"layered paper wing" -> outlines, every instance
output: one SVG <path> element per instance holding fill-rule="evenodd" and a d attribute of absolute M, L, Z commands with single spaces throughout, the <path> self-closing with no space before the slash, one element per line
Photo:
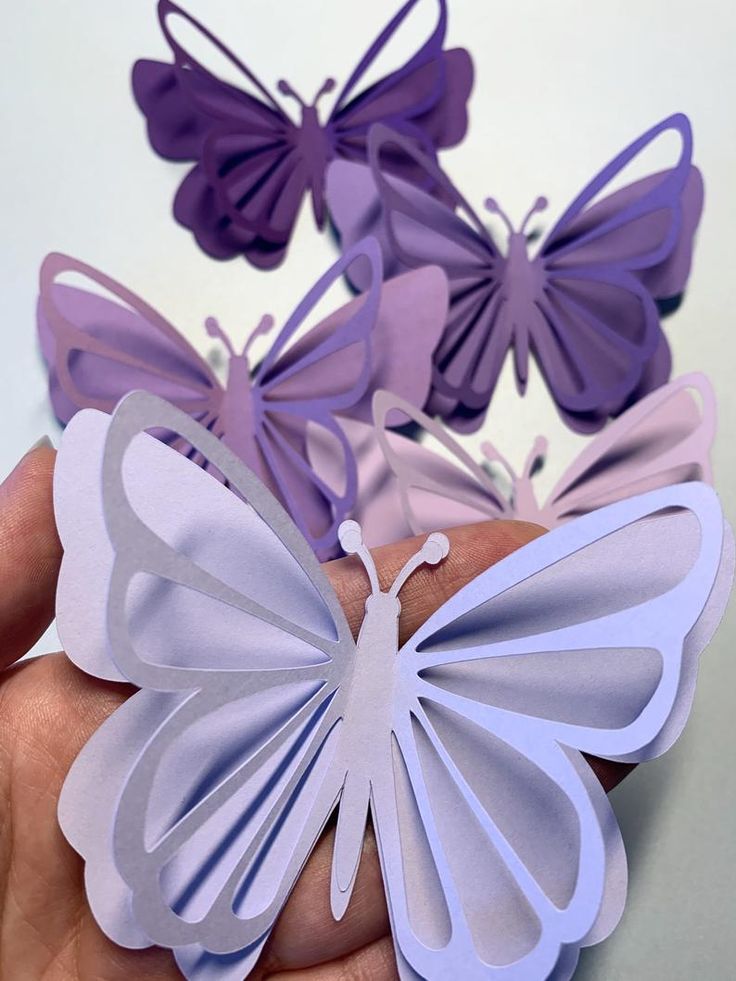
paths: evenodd
<path fill-rule="evenodd" d="M 377 789 L 377 831 L 395 934 L 403 957 L 419 975 L 483 978 L 568 976 L 578 947 L 604 939 L 620 917 L 625 889 L 625 862 L 613 813 L 581 753 L 638 762 L 663 752 L 680 733 L 692 699 L 697 659 L 724 610 L 733 577 L 733 540 L 712 489 L 693 483 L 658 490 L 606 507 L 539 538 L 478 577 L 448 601 L 398 653 L 403 696 L 396 705 L 393 779 L 399 789 L 394 803 L 386 785 Z"/>
<path fill-rule="evenodd" d="M 146 302 L 116 281 L 90 266 L 65 255 L 53 253 L 45 258 L 41 269 L 37 320 L 41 349 L 49 369 L 49 384 L 52 403 L 59 421 L 65 425 L 80 408 L 95 408 L 109 413 L 124 395 L 136 389 L 145 389 L 166 399 L 190 414 L 206 427 L 216 427 L 223 391 L 212 370 L 177 330 Z M 59 282 L 65 275 L 81 278 L 85 284 L 84 288 Z"/>
<path fill-rule="evenodd" d="M 499 373 L 511 345 L 512 334 L 499 314 L 502 304 L 499 289 L 505 262 L 477 214 L 435 163 L 408 140 L 384 126 L 375 125 L 369 136 L 369 169 L 335 161 L 328 172 L 328 201 L 343 244 L 349 245 L 357 234 L 376 234 L 386 255 L 386 268 L 390 274 L 431 263 L 442 267 L 450 283 L 450 305 L 445 334 L 435 353 L 433 387 L 428 406 L 429 412 L 440 415 L 448 425 L 459 431 L 473 431 L 481 424 Z M 393 159 L 406 160 L 423 173 L 425 191 L 391 175 L 386 162 Z"/>
<path fill-rule="evenodd" d="M 339 94 L 327 124 L 327 130 L 335 144 L 337 154 L 346 159 L 367 160 L 367 133 L 374 123 L 390 122 L 394 128 L 416 138 L 432 156 L 438 148 L 453 146 L 462 140 L 467 130 L 467 103 L 473 84 L 474 72 L 471 57 L 465 49 L 443 50 L 447 26 L 447 0 L 407 0 L 370 46 Z M 437 21 L 428 38 L 405 63 L 366 88 L 362 86 L 363 79 L 376 65 L 421 4 L 436 4 L 438 9 Z M 398 160 L 392 172 L 408 180 L 422 179 L 422 173 Z"/>
<path fill-rule="evenodd" d="M 535 259 L 544 276 L 545 289 L 536 299 L 542 320 L 532 340 L 542 372 L 564 416 L 574 428 L 591 431 L 600 428 L 608 415 L 616 415 L 634 399 L 642 396 L 669 378 L 670 360 L 655 301 L 683 292 L 690 269 L 694 235 L 702 211 L 703 187 L 701 174 L 692 164 L 692 134 L 688 118 L 678 113 L 657 124 L 626 148 L 585 187 L 552 229 Z M 600 197 L 633 161 L 656 141 L 673 132 L 678 136 L 681 150 L 673 168 L 649 176 L 604 197 Z"/>
<path fill-rule="evenodd" d="M 174 57 L 173 65 L 144 59 L 135 64 L 132 77 L 134 95 L 147 120 L 150 140 L 155 151 L 168 159 L 193 161 L 194 165 L 177 192 L 173 208 L 176 219 L 192 231 L 200 247 L 215 259 L 227 259 L 243 253 L 251 263 L 267 269 L 282 261 L 308 182 L 298 145 L 298 130 L 276 100 L 250 69 L 207 28 L 171 0 L 160 0 L 158 7 L 160 26 Z M 239 80 L 238 86 L 230 84 L 203 60 L 208 58 L 215 63 L 224 61 Z M 195 39 L 196 50 L 203 49 L 202 57 L 194 54 L 183 27 Z"/>
<path fill-rule="evenodd" d="M 431 384 L 431 358 L 444 326 L 448 288 L 442 271 L 427 267 L 382 285 L 380 254 L 376 241 L 368 239 L 348 250 L 299 305 L 255 375 L 256 438 L 278 492 L 321 557 L 334 555 L 337 526 L 354 506 L 357 487 L 357 472 L 354 452 L 337 417 L 369 419 L 371 396 L 376 387 L 388 383 L 419 405 L 425 401 Z M 294 341 L 314 307 L 350 267 L 361 264 L 370 270 L 367 291 Z M 306 443 L 310 436 L 324 445 L 329 465 L 321 469 L 312 467 L 307 458 Z"/>
<path fill-rule="evenodd" d="M 56 474 L 55 503 L 65 553 L 58 598 L 58 629 L 69 654 L 84 670 L 101 677 L 126 679 L 142 688 L 88 743 L 69 774 L 61 799 L 60 818 L 65 834 L 86 860 L 89 897 L 102 928 L 123 946 L 163 943 L 182 950 L 182 960 L 207 958 L 206 953 L 256 953 L 337 798 L 342 778 L 333 764 L 344 680 L 351 669 L 355 646 L 338 602 L 307 543 L 272 496 L 217 439 L 182 414 L 155 398 L 138 392 L 123 402 L 112 419 L 89 411 L 77 415 L 66 433 Z M 161 426 L 177 432 L 211 460 L 237 495 L 145 432 Z M 95 506 L 80 524 L 79 495 Z M 105 803 L 92 808 L 104 772 Z"/>
<path fill-rule="evenodd" d="M 621 499 L 666 485 L 695 480 L 712 483 L 711 450 L 716 428 L 716 406 L 714 393 L 708 380 L 703 374 L 691 373 L 659 388 L 630 408 L 597 436 L 564 473 L 550 494 L 540 513 L 539 520 L 548 527 Z"/>

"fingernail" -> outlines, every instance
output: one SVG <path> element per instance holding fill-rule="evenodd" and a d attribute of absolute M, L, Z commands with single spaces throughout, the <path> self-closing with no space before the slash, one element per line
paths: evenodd
<path fill-rule="evenodd" d="M 44 448 L 54 449 L 54 445 L 49 435 L 44 435 L 31 446 L 24 455 L 23 459 L 39 449 Z"/>

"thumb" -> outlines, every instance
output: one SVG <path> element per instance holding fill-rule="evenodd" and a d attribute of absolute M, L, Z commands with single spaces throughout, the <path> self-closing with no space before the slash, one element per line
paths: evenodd
<path fill-rule="evenodd" d="M 0 487 L 0 670 L 8 666 L 25 654 L 45 631 L 53 618 L 56 586 L 62 551 L 54 520 L 52 486 L 55 452 L 49 438 L 45 437 L 22 458 Z"/>

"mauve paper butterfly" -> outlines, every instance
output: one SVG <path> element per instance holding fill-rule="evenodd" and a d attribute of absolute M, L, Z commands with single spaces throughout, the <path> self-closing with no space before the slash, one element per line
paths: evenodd
<path fill-rule="evenodd" d="M 250 972 L 301 870 L 328 820 L 337 811 L 330 903 L 336 919 L 345 913 L 355 884 L 368 815 L 375 832 L 402 981 L 568 979 L 582 947 L 602 940 L 616 925 L 625 902 L 626 862 L 614 813 L 584 754 L 637 763 L 665 752 L 683 728 L 693 696 L 697 663 L 725 608 L 733 569 L 733 541 L 713 489 L 699 482 L 670 486 L 602 508 L 542 536 L 480 575 L 454 595 L 399 649 L 400 589 L 420 564 L 440 562 L 450 547 L 444 534 L 432 534 L 384 593 L 356 522 L 340 528 L 342 548 L 362 559 L 372 587 L 356 643 L 332 587 L 302 535 L 263 484 L 219 441 L 185 414 L 143 392 L 123 400 L 111 418 L 89 410 L 77 415 L 65 433 L 56 467 L 55 507 L 64 553 L 57 608 L 59 631 L 72 660 L 93 676 L 130 681 L 140 689 L 106 721 L 81 752 L 64 783 L 58 812 L 65 836 L 86 861 L 85 881 L 91 908 L 106 935 L 126 947 L 172 947 L 184 975 L 197 981 L 239 981 Z M 236 495 L 144 431 L 160 428 L 176 431 L 226 476 Z"/>
<path fill-rule="evenodd" d="M 501 217 L 508 231 L 508 249 L 502 252 L 476 213 L 435 163 L 398 134 L 381 125 L 373 128 L 369 138 L 370 168 L 335 161 L 328 174 L 328 206 L 346 247 L 370 229 L 384 241 L 388 273 L 433 262 L 445 269 L 451 284 L 451 302 L 446 333 L 435 354 L 433 393 L 427 408 L 460 432 L 472 432 L 481 426 L 507 354 L 512 350 L 519 393 L 526 389 L 530 354 L 535 359 L 564 421 L 578 432 L 592 432 L 669 378 L 672 357 L 660 324 L 657 302 L 682 294 L 690 271 L 693 240 L 702 209 L 704 188 L 699 170 L 691 164 L 692 134 L 688 118 L 677 113 L 651 128 L 610 162 L 573 201 L 531 257 L 527 233 L 529 219 L 547 206 L 546 198 L 538 197 L 517 230 L 492 198 L 486 201 L 487 210 Z M 680 153 L 674 166 L 611 192 L 609 188 L 633 160 L 660 137 L 675 133 L 679 139 Z M 411 161 L 453 206 L 381 172 L 386 155 Z"/>
<path fill-rule="evenodd" d="M 317 227 L 323 228 L 326 218 L 324 188 L 326 164 L 336 158 L 365 161 L 367 132 L 373 123 L 384 121 L 422 146 L 431 158 L 438 148 L 456 145 L 467 132 L 467 102 L 473 83 L 472 59 L 464 49 L 443 50 L 447 21 L 446 0 L 408 0 L 374 41 L 343 88 L 325 122 L 320 122 L 317 101 L 336 86 L 329 77 L 310 106 L 282 79 L 277 90 L 300 104 L 302 122 L 295 124 L 276 98 L 220 40 L 171 0 L 160 0 L 158 10 L 161 27 L 174 59 L 173 64 L 141 59 L 133 68 L 133 90 L 139 106 L 147 118 L 150 142 L 158 154 L 168 159 L 195 163 L 175 195 L 175 218 L 193 232 L 200 247 L 217 260 L 242 255 L 258 268 L 273 268 L 283 260 L 304 196 L 310 194 Z M 438 19 L 430 36 L 404 66 L 364 89 L 361 82 L 420 2 L 438 4 Z M 226 59 L 240 80 L 238 86 L 222 80 L 176 37 L 176 20 L 193 30 L 213 54 Z M 418 178 L 413 162 L 386 162 L 390 171 L 410 181 Z"/>
<path fill-rule="evenodd" d="M 544 502 L 538 499 L 533 478 L 547 454 L 547 440 L 539 436 L 519 474 L 489 440 L 482 444 L 483 461 L 478 461 L 452 438 L 441 424 L 389 392 L 377 391 L 373 401 L 374 426 L 348 419 L 341 424 L 353 448 L 358 468 L 358 488 L 352 516 L 360 521 L 367 544 L 373 547 L 441 527 L 448 528 L 496 518 L 519 519 L 552 528 L 584 513 L 625 498 L 671 484 L 695 480 L 713 483 L 710 455 L 716 428 L 716 405 L 712 388 L 705 375 L 694 373 L 683 376 L 649 394 L 598 434 L 563 473 Z M 335 460 L 324 440 L 316 431 L 307 438 L 307 454 L 317 474 L 328 483 L 337 479 Z M 441 447 L 440 452 L 388 429 L 397 415 L 417 426 L 420 435 L 430 435 Z M 504 492 L 501 481 L 490 471 L 500 465 L 510 492 Z"/>
<path fill-rule="evenodd" d="M 252 341 L 273 328 L 273 318 L 264 317 L 241 353 L 236 351 L 213 317 L 207 320 L 207 332 L 223 341 L 230 356 L 227 382 L 223 387 L 208 364 L 170 323 L 133 293 L 98 270 L 63 255 L 48 255 L 41 270 L 38 322 L 42 350 L 49 368 L 52 405 L 61 423 L 67 423 L 78 409 L 90 406 L 110 413 L 122 396 L 138 388 L 158 394 L 185 411 L 227 444 L 280 498 L 319 555 L 326 558 L 337 546 L 336 527 L 353 506 L 356 489 L 356 464 L 349 444 L 335 417 L 339 415 L 370 421 L 372 391 L 389 381 L 411 404 L 422 404 L 430 388 L 432 352 L 442 333 L 447 306 L 446 276 L 435 266 L 382 284 L 381 253 L 375 240 L 367 239 L 330 268 L 300 302 L 253 373 L 247 357 Z M 318 303 L 355 260 L 369 263 L 371 280 L 366 292 L 296 339 Z M 334 455 L 336 483 L 328 485 L 318 477 L 305 459 L 305 438 L 310 427 L 323 431 Z M 96 292 L 57 282 L 64 273 L 82 275 Z M 178 440 L 175 447 L 201 464 L 207 465 L 187 442 Z"/>

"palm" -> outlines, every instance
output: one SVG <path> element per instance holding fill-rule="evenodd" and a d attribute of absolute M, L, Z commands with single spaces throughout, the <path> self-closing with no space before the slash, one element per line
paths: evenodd
<path fill-rule="evenodd" d="M 56 821 L 57 800 L 67 771 L 86 740 L 133 689 L 87 677 L 61 653 L 9 667 L 0 679 L 0 978 L 126 981 L 135 974 L 150 981 L 181 978 L 170 953 L 162 950 L 128 951 L 115 946 L 97 927 L 85 899 L 82 862 L 63 837 Z M 254 976 L 289 981 L 325 981 L 366 978 L 383 981 L 397 977 L 374 838 L 369 832 L 352 902 L 342 922 L 335 924 L 329 908 L 329 878 L 333 831 L 329 829 L 318 844 L 275 929 Z M 50 621 L 60 554 L 50 501 L 54 452 L 43 448 L 28 456 L 0 489 L 0 637 L 4 638 L 0 666 L 12 665 L 33 643 Z M 540 532 L 532 526 L 502 521 L 452 532 L 453 549 L 447 563 L 413 578 L 402 594 L 402 635 L 407 636 L 443 601 L 469 579 Z M 362 616 L 366 587 L 360 568 L 349 559 L 329 564 L 328 572 L 355 630 Z M 377 556 L 380 573 L 389 582 L 416 545 L 408 542 L 378 550 Z M 612 787 L 624 771 L 614 765 L 595 765 L 603 784 Z"/>

